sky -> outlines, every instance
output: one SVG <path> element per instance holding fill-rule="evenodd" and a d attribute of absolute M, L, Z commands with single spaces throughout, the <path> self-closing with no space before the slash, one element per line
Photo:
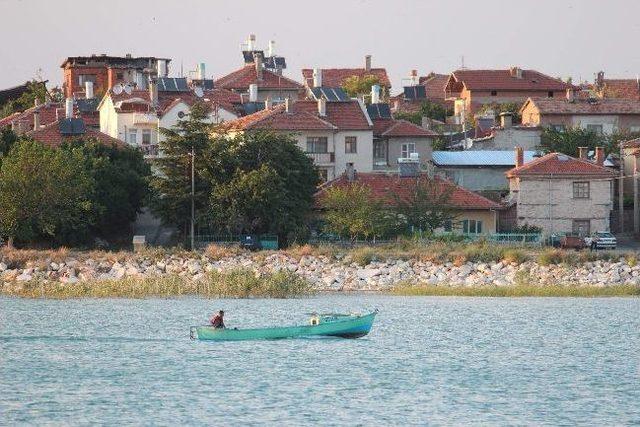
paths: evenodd
<path fill-rule="evenodd" d="M 276 40 L 276 53 L 286 57 L 288 68 L 284 74 L 301 82 L 300 68 L 329 67 L 363 67 L 365 55 L 371 54 L 373 67 L 387 67 L 396 94 L 411 69 L 417 69 L 422 76 L 429 72 L 448 73 L 464 65 L 468 68 L 533 68 L 552 76 L 592 81 L 597 71 L 604 70 L 606 77 L 636 78 L 640 71 L 640 56 L 635 53 L 635 42 L 640 39 L 640 2 L 633 0 L 456 0 L 325 0 L 321 1 L 187 0 L 108 0 L 0 0 L 0 89 L 14 86 L 40 75 L 54 85 L 62 82 L 61 64 L 66 57 L 105 53 L 111 55 L 155 56 L 172 58 L 171 74 L 178 75 L 182 63 L 185 71 L 195 69 L 197 63 L 205 62 L 207 75 L 217 78 L 242 66 L 240 45 L 250 33 L 256 34 L 258 47 L 266 49 L 268 40 Z"/>

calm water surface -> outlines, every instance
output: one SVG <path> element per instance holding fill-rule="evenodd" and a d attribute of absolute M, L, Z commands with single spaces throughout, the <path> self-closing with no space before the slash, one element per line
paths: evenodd
<path fill-rule="evenodd" d="M 144 424 L 167 425 L 190 424 L 243 425 L 266 424 L 295 425 L 447 424 L 588 425 L 625 425 L 640 424 L 640 299 L 538 299 L 442 298 L 367 296 L 321 296 L 302 300 L 206 300 L 202 299 L 92 300 L 55 301 L 0 298 L 0 424 Z M 212 311 L 224 307 L 228 326 L 295 324 L 308 321 L 302 313 L 315 310 L 365 310 L 376 307 L 381 311 L 370 336 L 358 340 L 328 339 L 303 339 L 255 342 L 208 343 L 189 340 L 189 325 L 203 323 Z"/>

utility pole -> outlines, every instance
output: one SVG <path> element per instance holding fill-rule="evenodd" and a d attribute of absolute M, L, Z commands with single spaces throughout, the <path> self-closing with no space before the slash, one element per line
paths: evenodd
<path fill-rule="evenodd" d="M 194 232 L 195 216 L 195 152 L 193 143 L 192 142 L 191 159 L 191 219 L 190 226 L 191 248 L 192 252 L 195 248 Z"/>
<path fill-rule="evenodd" d="M 619 145 L 620 171 L 620 177 L 618 181 L 618 198 L 619 220 L 619 233 L 624 233 L 624 174 L 625 176 L 624 167 L 624 152 L 623 145 L 622 141 Z"/>
<path fill-rule="evenodd" d="M 640 232 L 640 216 L 639 218 L 640 211 L 640 207 L 638 203 L 639 193 L 638 173 L 640 168 L 639 159 L 640 153 L 636 153 L 633 158 L 634 164 L 633 183 L 634 205 L 633 209 L 634 217 L 633 221 L 634 231 L 636 235 Z"/>

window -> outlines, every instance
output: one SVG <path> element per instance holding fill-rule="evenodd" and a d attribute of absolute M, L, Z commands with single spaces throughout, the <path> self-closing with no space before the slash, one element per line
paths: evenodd
<path fill-rule="evenodd" d="M 553 91 L 549 91 L 547 95 L 549 97 L 547 98 L 552 98 L 554 97 L 554 93 Z"/>
<path fill-rule="evenodd" d="M 128 135 L 127 142 L 131 145 L 137 145 L 137 129 L 133 128 L 132 128 L 128 130 Z"/>
<path fill-rule="evenodd" d="M 411 154 L 416 152 L 415 143 L 403 143 L 401 146 L 401 158 L 406 159 L 410 158 Z"/>
<path fill-rule="evenodd" d="M 482 221 L 476 220 L 464 220 L 462 221 L 463 229 L 463 233 L 466 234 L 481 234 L 482 232 Z"/>
<path fill-rule="evenodd" d="M 587 124 L 586 128 L 587 130 L 592 132 L 599 136 L 603 134 L 603 125 L 597 124 Z"/>
<path fill-rule="evenodd" d="M 78 82 L 80 86 L 84 86 L 86 82 L 92 82 L 95 86 L 96 80 L 96 75 L 90 74 L 82 74 L 78 76 Z"/>
<path fill-rule="evenodd" d="M 345 153 L 350 154 L 357 153 L 357 137 L 353 136 L 348 136 L 346 137 L 345 138 Z"/>
<path fill-rule="evenodd" d="M 143 129 L 145 130 L 142 130 L 142 144 L 145 145 L 151 145 L 152 143 L 152 131 L 147 129 Z"/>
<path fill-rule="evenodd" d="M 328 179 L 328 170 L 326 169 L 318 169 L 318 172 L 322 182 L 326 182 Z"/>
<path fill-rule="evenodd" d="M 575 235 L 581 236 L 585 236 L 590 235 L 590 220 L 584 220 L 580 219 L 582 220 L 573 220 L 572 225 L 572 230 Z"/>
<path fill-rule="evenodd" d="M 124 78 L 124 74 L 122 73 L 116 73 L 116 77 L 118 80 L 122 80 Z"/>
<path fill-rule="evenodd" d="M 446 222 L 445 220 L 443 227 L 445 232 L 451 232 L 453 228 L 453 225 L 451 220 L 447 220 Z"/>
<path fill-rule="evenodd" d="M 491 91 L 491 96 L 497 96 L 497 91 L 493 90 L 495 91 Z"/>
<path fill-rule="evenodd" d="M 565 129 L 565 125 L 559 124 L 561 125 L 556 125 L 552 124 L 550 127 L 554 130 L 558 132 L 564 132 L 566 128 Z"/>
<path fill-rule="evenodd" d="M 639 133 L 640 131 L 640 126 L 630 126 L 629 130 L 630 130 L 631 133 Z"/>
<path fill-rule="evenodd" d="M 328 141 L 327 137 L 307 137 L 307 147 L 306 151 L 309 153 L 328 153 Z"/>
<path fill-rule="evenodd" d="M 387 149 L 386 142 L 384 141 L 374 141 L 373 146 L 373 156 L 376 161 L 385 161 L 386 163 L 387 157 Z"/>
<path fill-rule="evenodd" d="M 573 198 L 588 199 L 590 196 L 590 183 L 588 182 L 574 182 L 573 185 Z"/>

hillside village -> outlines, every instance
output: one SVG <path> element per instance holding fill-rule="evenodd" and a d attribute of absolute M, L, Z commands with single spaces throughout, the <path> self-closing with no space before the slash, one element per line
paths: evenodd
<path fill-rule="evenodd" d="M 170 58 L 96 55 L 68 57 L 61 64 L 63 84 L 60 94 L 0 119 L 0 127 L 55 148 L 76 138 L 90 138 L 108 145 L 125 145 L 139 149 L 152 167 L 161 157 L 162 128 L 169 129 L 188 116 L 195 102 L 208 106 L 207 121 L 232 136 L 265 130 L 294 136 L 299 148 L 313 161 L 321 180 L 316 199 L 329 189 L 357 183 L 369 189 L 374 197 L 387 200 L 388 192 L 400 194 L 422 176 L 451 193 L 450 203 L 458 212 L 455 222 L 446 221 L 439 231 L 472 235 L 489 235 L 536 230 L 544 236 L 571 234 L 586 236 L 596 232 L 640 232 L 637 179 L 640 149 L 640 85 L 637 79 L 609 79 L 600 71 L 593 82 L 571 83 L 532 69 L 462 69 L 439 73 L 410 70 L 399 88 L 393 87 L 385 69 L 370 55 L 363 56 L 361 65 L 337 64 L 332 68 L 306 68 L 297 73 L 287 68 L 286 55 L 276 52 L 273 40 L 264 49 L 251 34 L 238 53 L 239 67 L 225 75 L 211 76 L 203 62 L 192 71 L 178 73 Z M 616 134 L 616 142 L 606 147 L 585 141 L 576 152 L 554 151 L 545 142 L 546 135 L 567 133 L 579 129 L 604 140 Z M 0 105 L 23 94 L 26 85 L 0 91 Z"/>

